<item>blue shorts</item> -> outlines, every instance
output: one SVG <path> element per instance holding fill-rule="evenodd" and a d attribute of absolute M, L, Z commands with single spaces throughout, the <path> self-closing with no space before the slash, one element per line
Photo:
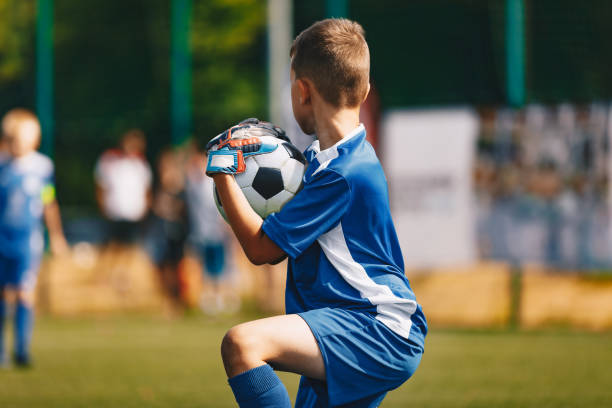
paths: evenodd
<path fill-rule="evenodd" d="M 370 314 L 341 309 L 324 308 L 298 314 L 308 323 L 318 343 L 324 361 L 326 372 L 326 382 L 303 377 L 301 379 L 295 406 L 314 408 L 334 407 L 369 408 L 378 407 L 388 391 L 398 387 L 414 373 L 420 362 L 423 352 L 422 347 L 398 335 Z"/>
<path fill-rule="evenodd" d="M 32 257 L 25 256 L 7 257 L 1 254 L 0 255 L 0 287 L 10 286 L 16 289 L 25 290 L 32 290 L 35 288 L 40 262 L 40 256 Z"/>
<path fill-rule="evenodd" d="M 226 256 L 225 251 L 225 243 L 218 243 L 210 242 L 208 243 L 191 243 L 191 245 L 200 258 L 203 264 L 205 273 L 209 276 L 214 279 L 220 278 L 224 271 L 225 267 L 225 260 Z"/>

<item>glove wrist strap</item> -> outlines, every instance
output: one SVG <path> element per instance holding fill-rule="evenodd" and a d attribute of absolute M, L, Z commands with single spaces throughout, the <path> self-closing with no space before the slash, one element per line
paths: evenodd
<path fill-rule="evenodd" d="M 240 173 L 244 171 L 246 167 L 245 165 L 242 151 L 238 150 L 221 149 L 223 150 L 210 151 L 208 157 L 206 171 L 207 174 L 223 173 L 232 174 Z"/>

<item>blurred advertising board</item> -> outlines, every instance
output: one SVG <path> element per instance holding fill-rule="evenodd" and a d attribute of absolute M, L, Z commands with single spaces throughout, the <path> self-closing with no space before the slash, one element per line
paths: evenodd
<path fill-rule="evenodd" d="M 469 109 L 446 109 L 442 110 L 401 110 L 388 112 L 383 118 L 380 148 L 389 186 L 391 209 L 407 268 L 428 268 L 472 263 L 476 260 L 477 252 L 473 206 L 472 172 L 475 153 L 475 143 L 479 127 L 479 119 L 476 113 Z"/>

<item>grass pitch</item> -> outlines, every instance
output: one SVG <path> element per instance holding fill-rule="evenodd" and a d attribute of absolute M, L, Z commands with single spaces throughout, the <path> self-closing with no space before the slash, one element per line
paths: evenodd
<path fill-rule="evenodd" d="M 212 320 L 201 317 L 190 317 L 171 320 L 159 318 L 131 316 L 118 318 L 66 319 L 41 318 L 37 323 L 33 345 L 35 366 L 32 370 L 0 370 L 0 407 L 234 407 L 235 403 L 226 381 L 219 354 L 220 340 L 227 329 L 240 321 L 236 318 Z M 596 334 L 563 330 L 531 332 L 511 331 L 454 331 L 433 329 L 427 339 L 427 349 L 421 365 L 415 376 L 400 388 L 391 392 L 383 403 L 382 407 L 488 407 L 612 407 L 612 333 Z M 298 377 L 291 374 L 280 374 L 291 395 L 295 399 Z"/>

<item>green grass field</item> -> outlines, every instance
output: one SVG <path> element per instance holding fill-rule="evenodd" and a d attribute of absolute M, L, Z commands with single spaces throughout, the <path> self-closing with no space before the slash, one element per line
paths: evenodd
<path fill-rule="evenodd" d="M 170 320 L 150 317 L 119 317 L 121 318 L 63 319 L 40 318 L 37 323 L 34 341 L 35 368 L 23 371 L 0 370 L 0 407 L 231 407 L 235 404 L 225 378 L 219 354 L 219 343 L 226 329 L 240 320 L 212 320 L 201 317 L 190 317 Z M 414 377 L 401 387 L 391 392 L 383 403 L 382 407 L 540 407 L 612 407 L 612 333 L 598 334 L 561 330 L 532 332 L 432 330 L 427 339 L 427 349 L 421 366 Z M 297 388 L 297 375 L 281 374 L 293 399 Z"/>

